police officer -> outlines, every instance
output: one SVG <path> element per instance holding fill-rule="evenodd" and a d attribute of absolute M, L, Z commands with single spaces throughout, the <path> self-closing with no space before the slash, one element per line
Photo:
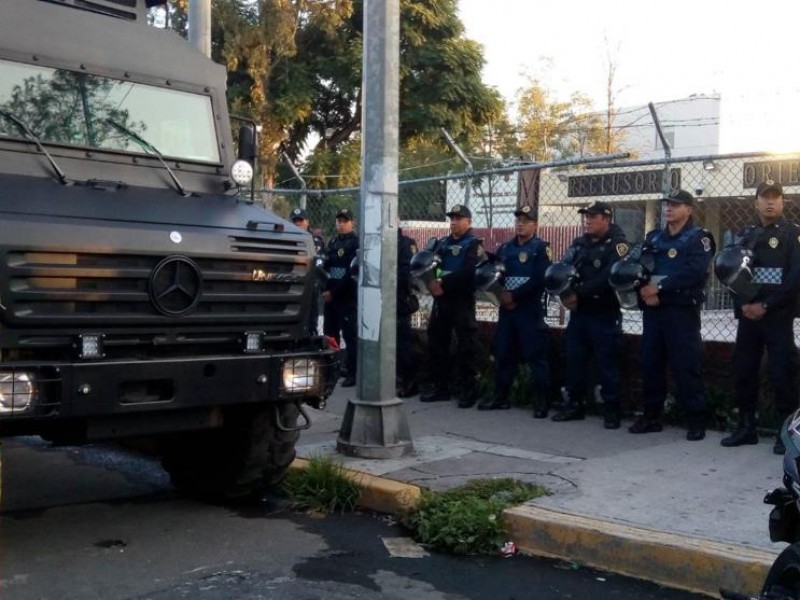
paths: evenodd
<path fill-rule="evenodd" d="M 315 256 L 323 256 L 325 244 L 322 237 L 311 232 L 307 213 L 304 209 L 296 208 L 291 211 L 290 218 L 292 223 L 296 226 L 312 234 L 312 237 L 315 248 Z M 311 307 L 309 321 L 309 331 L 312 336 L 318 335 L 319 299 L 319 287 L 315 280 L 311 303 Z"/>
<path fill-rule="evenodd" d="M 435 251 L 441 258 L 442 277 L 429 283 L 429 290 L 434 298 L 428 329 L 428 347 L 429 363 L 433 380 L 433 389 L 419 398 L 423 402 L 445 401 L 450 399 L 449 383 L 452 371 L 452 363 L 449 356 L 451 336 L 455 331 L 457 346 L 457 361 L 460 384 L 458 407 L 469 408 L 475 404 L 477 397 L 477 354 L 479 347 L 475 312 L 474 275 L 476 264 L 485 255 L 481 240 L 474 235 L 471 226 L 471 211 L 467 206 L 455 205 L 447 213 L 450 223 L 450 235 L 437 241 Z"/>
<path fill-rule="evenodd" d="M 781 185 L 768 179 L 757 187 L 755 206 L 759 221 L 739 233 L 734 243 L 754 252 L 754 260 L 751 266 L 758 289 L 754 296 L 745 300 L 734 295 L 734 313 L 738 323 L 733 360 L 736 403 L 739 409 L 739 423 L 737 429 L 729 436 L 721 440 L 721 445 L 727 447 L 759 443 L 756 428 L 760 361 L 765 346 L 767 351 L 769 373 L 774 393 L 775 405 L 780 416 L 784 418 L 797 407 L 796 369 L 793 321 L 796 313 L 798 292 L 800 288 L 800 227 L 784 219 L 784 197 Z M 779 434 L 773 448 L 775 454 L 783 454 L 785 450 Z"/>
<path fill-rule="evenodd" d="M 411 317 L 419 309 L 418 298 L 412 293 L 410 268 L 411 260 L 416 251 L 416 243 L 414 239 L 403 234 L 402 230 L 398 229 L 398 246 L 397 250 L 398 258 L 396 326 L 396 351 L 397 395 L 401 398 L 411 397 L 418 393 L 418 383 L 413 362 Z"/>
<path fill-rule="evenodd" d="M 573 287 L 574 292 L 563 300 L 564 306 L 571 311 L 565 334 L 566 368 L 567 381 L 564 405 L 551 419 L 558 422 L 583 419 L 585 398 L 587 389 L 587 366 L 593 354 L 598 370 L 601 396 L 604 404 L 604 425 L 606 429 L 618 429 L 620 425 L 620 375 L 619 362 L 622 346 L 621 312 L 619 302 L 608 282 L 612 265 L 628 253 L 630 247 L 621 228 L 612 222 L 613 213 L 610 205 L 602 202 L 595 203 L 578 211 L 584 218 L 585 234 L 575 239 L 562 260 L 574 265 L 578 275 L 577 282 Z"/>
<path fill-rule="evenodd" d="M 666 228 L 651 231 L 646 235 L 643 252 L 651 255 L 654 265 L 650 281 L 640 289 L 639 294 L 643 308 L 643 333 L 641 341 L 641 359 L 644 413 L 629 429 L 630 433 L 641 434 L 661 431 L 663 408 L 667 391 L 666 366 L 670 366 L 676 385 L 675 398 L 688 414 L 686 440 L 697 441 L 704 438 L 707 403 L 701 375 L 702 359 L 702 343 L 700 331 L 700 311 L 709 265 L 714 255 L 715 243 L 711 233 L 693 223 L 694 196 L 683 190 L 676 190 L 662 200 L 666 223 Z"/>
<path fill-rule="evenodd" d="M 544 309 L 542 301 L 544 290 L 544 274 L 550 262 L 548 245 L 536 236 L 538 222 L 536 212 L 529 206 L 524 206 L 515 211 L 515 237 L 497 248 L 496 255 L 505 267 L 504 291 L 501 293 L 499 315 L 495 333 L 495 360 L 496 364 L 495 391 L 492 399 L 483 402 L 477 407 L 481 410 L 506 409 L 510 407 L 510 392 L 518 364 L 522 361 L 530 367 L 533 382 L 531 394 L 535 418 L 546 418 L 548 409 L 548 397 L 550 390 L 550 377 L 548 357 L 549 335 L 544 319 Z"/>
<path fill-rule="evenodd" d="M 346 347 L 346 363 L 342 387 L 351 387 L 355 385 L 357 358 L 357 284 L 350 275 L 350 266 L 357 253 L 359 241 L 353 230 L 354 224 L 352 211 L 342 208 L 335 214 L 337 235 L 330 241 L 326 250 L 325 267 L 329 275 L 322 297 L 324 304 L 324 334 L 340 342 L 340 332 Z"/>

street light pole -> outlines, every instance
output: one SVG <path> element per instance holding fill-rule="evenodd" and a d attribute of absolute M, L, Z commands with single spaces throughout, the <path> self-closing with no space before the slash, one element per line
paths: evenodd
<path fill-rule="evenodd" d="M 211 57 L 211 0 L 189 0 L 188 15 L 188 37 L 190 43 L 207 57 Z"/>
<path fill-rule="evenodd" d="M 349 399 L 337 442 L 338 452 L 364 458 L 396 458 L 409 453 L 413 448 L 403 403 L 396 395 L 395 387 L 398 194 L 399 68 L 399 0 L 364 0 L 364 19 L 362 145 L 362 167 L 359 230 L 361 248 L 358 299 L 358 336 L 357 399 Z"/>

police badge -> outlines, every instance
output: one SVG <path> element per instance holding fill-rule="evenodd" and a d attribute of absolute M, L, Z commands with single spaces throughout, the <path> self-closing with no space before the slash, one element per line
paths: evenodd
<path fill-rule="evenodd" d="M 337 252 L 337 256 L 340 257 L 342 257 L 344 254 L 344 250 L 343 248 L 339 248 Z"/>
<path fill-rule="evenodd" d="M 601 260 L 598 258 L 593 261 L 593 266 L 596 268 L 600 267 L 601 263 Z"/>
<path fill-rule="evenodd" d="M 769 244 L 770 248 L 774 249 L 778 247 L 779 243 L 778 239 L 775 237 L 771 237 L 768 241 L 768 246 Z"/>
<path fill-rule="evenodd" d="M 667 253 L 667 255 L 669 258 L 673 258 L 677 256 L 678 253 L 676 248 L 670 248 Z"/>
<path fill-rule="evenodd" d="M 457 256 L 460 252 L 461 251 L 461 247 L 459 246 L 452 246 L 451 248 L 451 252 L 453 256 Z"/>
<path fill-rule="evenodd" d="M 523 252 L 525 251 L 521 252 L 520 252 L 518 256 L 519 260 L 520 263 L 524 263 L 527 261 L 528 257 L 528 256 L 527 252 Z"/>

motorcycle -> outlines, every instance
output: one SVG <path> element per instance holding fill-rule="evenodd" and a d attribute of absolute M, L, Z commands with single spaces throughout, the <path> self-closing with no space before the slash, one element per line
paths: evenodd
<path fill-rule="evenodd" d="M 790 544 L 779 555 L 773 563 L 764 582 L 760 595 L 755 597 L 720 589 L 720 595 L 723 600 L 800 600 L 800 473 L 798 469 L 800 461 L 800 409 L 787 418 L 781 429 L 781 437 L 786 449 L 783 461 L 783 487 L 774 489 L 765 496 L 764 503 L 774 506 L 769 515 L 769 529 L 771 542 L 786 542 Z"/>

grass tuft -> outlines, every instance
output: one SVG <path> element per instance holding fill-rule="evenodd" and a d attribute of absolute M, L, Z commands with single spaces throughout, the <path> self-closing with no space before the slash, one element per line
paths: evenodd
<path fill-rule="evenodd" d="M 472 480 L 463 486 L 442 493 L 424 492 L 416 508 L 404 517 L 403 523 L 415 532 L 418 541 L 436 550 L 460 554 L 495 553 L 505 540 L 501 513 L 507 508 L 550 493 L 540 486 L 525 483 L 509 478 Z"/>
<path fill-rule="evenodd" d="M 295 508 L 321 514 L 343 513 L 353 511 L 358 504 L 361 497 L 361 488 L 345 474 L 345 470 L 342 465 L 327 457 L 311 457 L 307 469 L 290 471 L 283 485 Z"/>

